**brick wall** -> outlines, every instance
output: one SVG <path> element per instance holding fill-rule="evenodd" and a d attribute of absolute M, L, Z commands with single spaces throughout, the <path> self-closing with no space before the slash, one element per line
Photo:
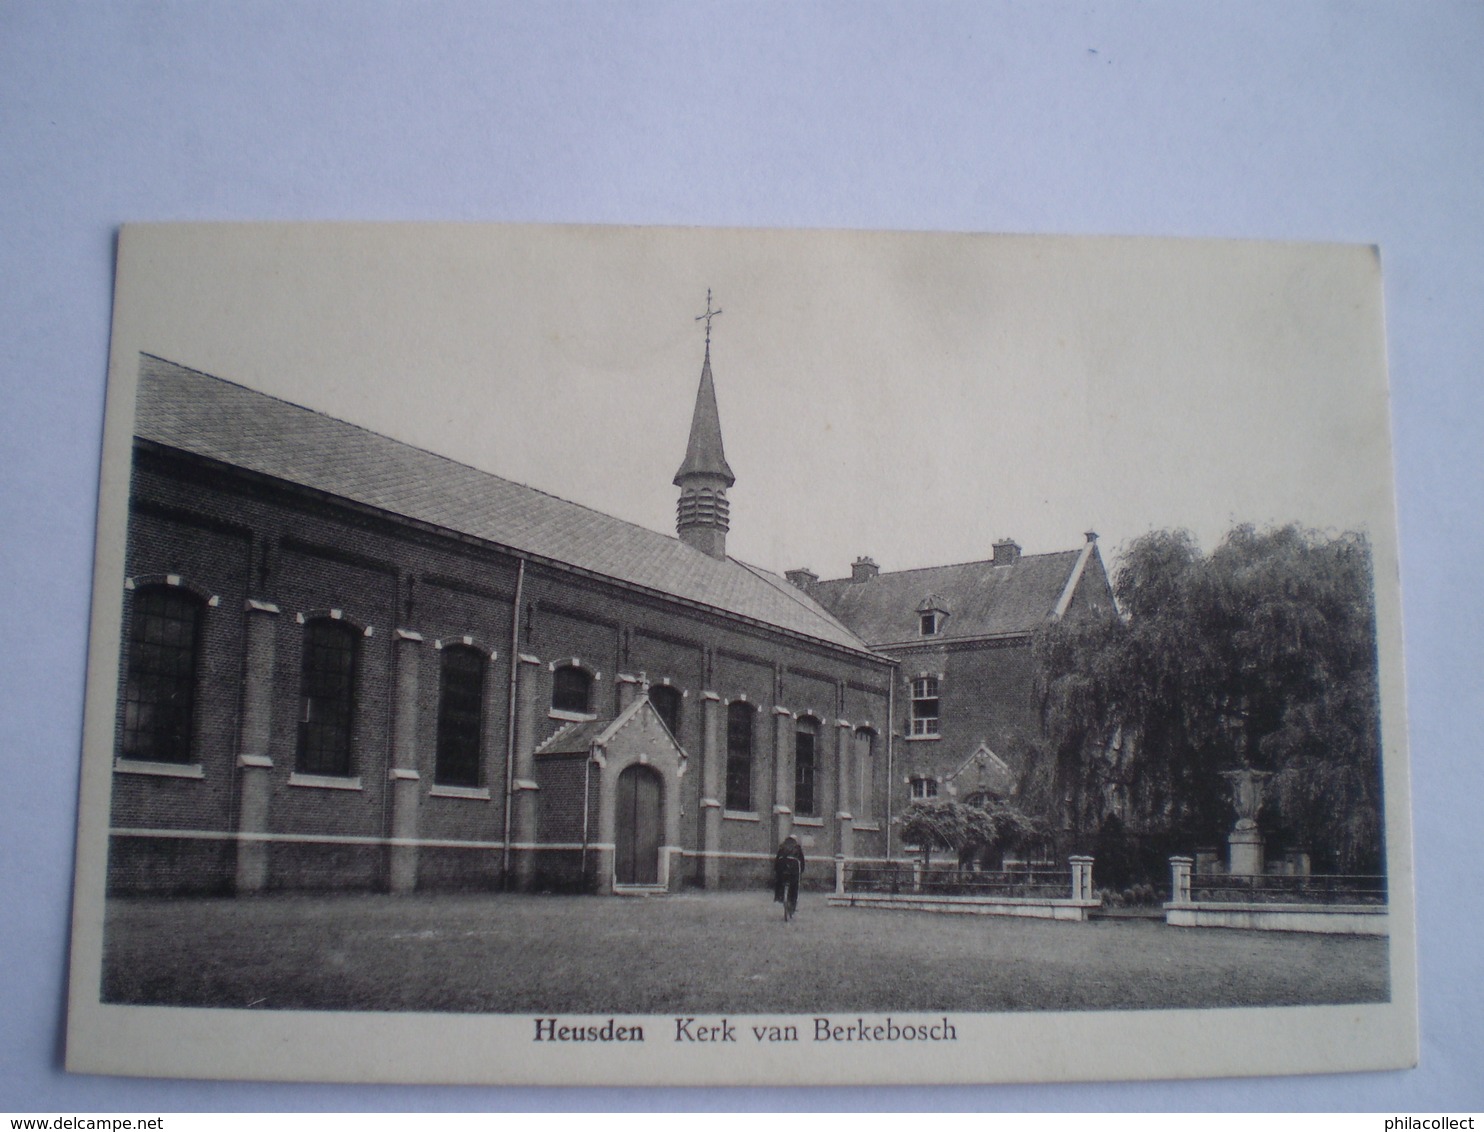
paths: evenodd
<path fill-rule="evenodd" d="M 893 774 L 894 814 L 911 801 L 906 780 L 917 775 L 946 779 L 960 768 L 984 742 L 1018 774 L 1024 769 L 1038 735 L 1039 719 L 1034 692 L 1034 669 L 1028 638 L 1018 638 L 965 646 L 902 653 L 898 690 L 899 718 L 896 767 Z M 911 710 L 910 681 L 920 673 L 940 674 L 940 734 L 938 739 L 909 738 Z M 972 791 L 973 769 L 956 783 L 960 797 Z"/>
<path fill-rule="evenodd" d="M 419 839 L 497 843 L 503 840 L 516 561 L 492 548 L 365 514 L 283 485 L 264 482 L 144 446 L 135 464 L 127 570 L 131 577 L 177 574 L 193 590 L 219 598 L 204 619 L 193 748 L 202 770 L 199 779 L 115 773 L 111 819 L 114 827 L 231 832 L 237 828 L 238 752 L 248 598 L 272 603 L 281 611 L 270 623 L 274 653 L 269 832 L 284 836 L 385 838 L 391 833 L 390 769 L 396 718 L 398 649 L 414 649 L 417 680 L 415 743 Z M 668 681 L 683 694 L 678 740 L 691 758 L 680 788 L 681 843 L 690 850 L 701 846 L 702 691 L 755 703 L 753 802 L 760 821 L 723 821 L 722 850 L 772 855 L 774 681 L 781 671 L 783 706 L 820 715 L 820 812 L 832 819 L 834 724 L 842 709 L 885 730 L 887 668 L 619 587 L 533 564 L 525 571 L 518 650 L 538 657 L 539 703 L 550 704 L 551 663 L 576 657 L 595 674 L 593 710 L 603 718 L 616 714 L 619 672 Z M 306 618 L 333 610 L 357 630 L 357 689 L 351 771 L 357 790 L 290 784 L 297 754 Z M 441 642 L 467 638 L 488 655 L 481 779 L 490 797 L 438 796 L 435 778 Z M 228 886 L 232 876 L 232 842 L 177 844 L 115 838 L 110 878 L 117 890 Z M 269 887 L 382 887 L 388 882 L 386 846 L 272 843 L 269 854 Z M 420 849 L 417 882 L 436 888 L 499 884 L 500 849 Z M 581 840 L 567 834 L 581 787 L 566 783 L 539 798 L 543 840 Z M 767 865 L 728 861 L 725 875 L 752 878 Z M 559 854 L 541 865 L 555 877 L 568 876 L 572 863 Z M 542 713 L 537 743 L 562 724 Z M 397 628 L 421 633 L 421 645 L 397 641 Z M 699 874 L 697 857 L 676 865 Z"/>

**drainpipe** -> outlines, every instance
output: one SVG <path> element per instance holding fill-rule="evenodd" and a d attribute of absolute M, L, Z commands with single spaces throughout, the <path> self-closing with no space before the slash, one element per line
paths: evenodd
<path fill-rule="evenodd" d="M 506 757 L 505 762 L 505 798 L 502 845 L 502 883 L 507 885 L 510 876 L 511 850 L 510 846 L 513 812 L 513 774 L 515 751 L 517 716 L 517 685 L 520 668 L 520 620 L 523 596 L 523 587 L 526 559 L 520 557 L 514 593 L 509 666 Z"/>
<path fill-rule="evenodd" d="M 892 854 L 892 802 L 895 784 L 894 771 L 894 757 L 895 735 L 894 709 L 897 668 L 894 663 L 889 675 L 887 730 L 887 788 L 885 801 L 886 807 L 886 821 L 885 856 L 890 861 Z"/>
<path fill-rule="evenodd" d="M 589 833 L 590 817 L 590 779 L 591 769 L 597 750 L 590 749 L 584 765 L 583 819 L 582 826 L 581 877 L 582 886 L 585 893 L 588 874 Z"/>

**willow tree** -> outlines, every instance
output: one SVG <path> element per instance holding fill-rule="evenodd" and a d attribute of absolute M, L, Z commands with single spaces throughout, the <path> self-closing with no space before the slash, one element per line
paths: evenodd
<path fill-rule="evenodd" d="M 1232 813 L 1221 772 L 1244 766 L 1274 773 L 1263 825 L 1315 851 L 1324 866 L 1352 870 L 1379 868 L 1381 859 L 1380 739 L 1371 559 L 1368 541 L 1358 533 L 1329 538 L 1292 526 L 1263 530 L 1239 525 L 1207 556 L 1186 531 L 1156 532 L 1138 539 L 1126 550 L 1113 582 L 1122 614 L 1047 625 L 1035 642 L 1039 685 L 1056 798 L 1072 798 L 1071 825 L 1082 828 L 1098 819 L 1098 787 L 1109 766 L 1105 754 L 1116 741 L 1129 743 L 1134 757 L 1121 767 L 1145 828 L 1215 844 L 1231 826 Z"/>

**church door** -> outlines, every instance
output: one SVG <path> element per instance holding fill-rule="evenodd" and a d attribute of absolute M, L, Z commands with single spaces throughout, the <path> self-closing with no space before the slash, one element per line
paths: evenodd
<path fill-rule="evenodd" d="M 637 764 L 628 767 L 618 776 L 616 796 L 616 882 L 621 885 L 638 885 L 655 884 L 658 880 L 658 856 L 661 834 L 661 777 L 653 768 Z"/>

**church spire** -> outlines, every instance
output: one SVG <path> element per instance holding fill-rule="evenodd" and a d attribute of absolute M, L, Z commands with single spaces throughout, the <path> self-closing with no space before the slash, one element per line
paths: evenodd
<path fill-rule="evenodd" d="M 683 542 L 717 559 L 725 559 L 725 541 L 729 523 L 729 506 L 725 492 L 736 481 L 724 454 L 709 353 L 711 320 L 722 312 L 711 308 L 711 293 L 708 288 L 707 311 L 695 320 L 707 322 L 705 353 L 686 454 L 673 482 L 682 489 L 677 508 L 677 533 Z"/>
<path fill-rule="evenodd" d="M 735 478 L 725 458 L 709 354 L 708 344 L 702 370 L 685 457 L 673 480 L 674 485 L 684 487 L 688 477 L 700 474 L 721 477 L 727 482 L 722 486 L 731 487 Z"/>

